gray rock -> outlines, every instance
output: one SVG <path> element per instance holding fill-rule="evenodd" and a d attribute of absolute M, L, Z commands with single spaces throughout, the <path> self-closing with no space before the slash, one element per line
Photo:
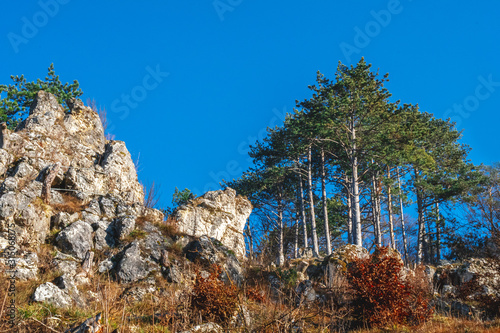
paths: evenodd
<path fill-rule="evenodd" d="M 122 257 L 118 264 L 117 263 L 116 271 L 119 281 L 126 283 L 135 282 L 144 278 L 149 274 L 149 272 L 146 261 L 141 257 L 141 253 L 138 242 L 132 242 L 123 252 Z"/>
<path fill-rule="evenodd" d="M 46 302 L 58 308 L 67 308 L 71 307 L 72 303 L 71 297 L 66 293 L 51 282 L 47 282 L 37 287 L 33 295 L 33 300 L 37 302 Z"/>
<path fill-rule="evenodd" d="M 127 236 L 134 230 L 136 221 L 135 222 L 135 218 L 130 216 L 125 216 L 127 217 L 121 217 L 114 221 L 114 227 L 116 231 L 116 234 L 117 238 L 122 239 Z"/>
<path fill-rule="evenodd" d="M 245 245 L 243 233 L 244 227 L 252 209 L 251 203 L 247 200 L 240 196 L 236 196 L 236 192 L 232 189 L 228 188 L 223 190 L 208 192 L 204 195 L 191 201 L 187 204 L 179 208 L 176 213 L 176 218 L 178 222 L 179 231 L 193 237 L 199 237 L 204 235 L 216 239 L 226 246 L 234 251 L 237 256 L 241 258 L 245 256 Z"/>
<path fill-rule="evenodd" d="M 227 284 L 234 283 L 240 287 L 244 280 L 244 272 L 240 262 L 233 251 L 223 245 L 215 239 L 206 237 L 208 236 L 201 236 L 198 240 L 194 240 L 185 247 L 184 251 L 187 259 L 193 262 L 198 262 L 204 265 L 208 268 L 213 264 L 217 264 L 223 268 L 219 278 Z"/>
<path fill-rule="evenodd" d="M 59 248 L 66 253 L 71 254 L 82 260 L 84 259 L 85 255 L 92 247 L 92 227 L 88 224 L 82 221 L 77 221 L 70 225 L 60 232 L 56 238 L 56 242 Z"/>
<path fill-rule="evenodd" d="M 29 252 L 24 254 L 22 258 L 18 258 L 16 266 L 17 274 L 16 272 L 16 277 L 21 281 L 33 280 L 37 278 L 38 270 L 38 255 L 34 252 Z"/>
<path fill-rule="evenodd" d="M 114 267 L 115 266 L 114 262 L 110 259 L 106 259 L 100 263 L 98 269 L 99 273 L 103 273 L 111 271 Z"/>
<path fill-rule="evenodd" d="M 184 279 L 181 271 L 177 265 L 169 265 L 171 266 L 165 268 L 164 273 L 164 275 L 168 282 L 172 283 L 176 283 L 178 284 L 182 283 Z"/>
<path fill-rule="evenodd" d="M 222 327 L 215 323 L 207 323 L 199 325 L 198 325 L 186 331 L 180 332 L 183 333 L 222 333 L 224 332 L 222 328 Z"/>
<path fill-rule="evenodd" d="M 317 295 L 310 280 L 305 280 L 300 283 L 296 288 L 296 305 L 298 306 L 302 304 L 306 304 L 311 303 L 315 301 L 317 297 Z"/>
<path fill-rule="evenodd" d="M 79 214 L 78 213 L 70 214 L 66 212 L 60 212 L 58 213 L 52 217 L 52 224 L 55 228 L 62 229 L 66 228 L 68 226 L 78 220 L 79 216 Z"/>

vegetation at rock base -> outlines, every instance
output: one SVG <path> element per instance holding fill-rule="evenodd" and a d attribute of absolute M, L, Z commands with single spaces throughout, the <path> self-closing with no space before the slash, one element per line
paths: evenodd
<path fill-rule="evenodd" d="M 230 320 L 237 308 L 238 298 L 238 292 L 235 285 L 226 285 L 218 278 L 222 271 L 221 267 L 217 265 L 212 265 L 211 271 L 207 277 L 203 277 L 200 272 L 197 272 L 195 284 L 193 288 L 192 305 L 202 316 L 205 320 L 220 323 L 224 323 Z"/>
<path fill-rule="evenodd" d="M 431 289 L 426 281 L 427 277 L 423 274 L 403 276 L 404 265 L 399 258 L 388 256 L 389 248 L 381 247 L 367 259 L 357 259 L 349 264 L 346 276 L 353 291 L 353 316 L 362 323 L 367 322 L 373 326 L 384 326 L 388 324 L 409 324 L 413 326 L 428 321 L 433 311 L 430 304 L 431 296 Z"/>

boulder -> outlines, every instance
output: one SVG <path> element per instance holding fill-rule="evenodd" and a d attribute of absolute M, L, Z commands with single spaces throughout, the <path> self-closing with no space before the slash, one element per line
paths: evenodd
<path fill-rule="evenodd" d="M 121 257 L 115 268 L 117 277 L 120 282 L 125 283 L 129 283 L 136 282 L 147 277 L 150 272 L 154 269 L 153 263 L 145 259 L 141 256 L 141 252 L 138 241 L 134 241 L 123 250 L 121 254 L 117 257 Z"/>
<path fill-rule="evenodd" d="M 80 325 L 76 327 L 66 330 L 65 333 L 98 333 L 102 332 L 101 317 L 101 312 L 94 317 L 91 317 L 86 320 Z"/>
<path fill-rule="evenodd" d="M 215 323 L 206 323 L 204 324 L 198 325 L 186 331 L 180 332 L 183 333 L 223 333 L 224 331 L 221 326 Z"/>
<path fill-rule="evenodd" d="M 187 204 L 178 209 L 175 216 L 178 222 L 178 227 L 180 232 L 195 237 L 199 237 L 204 235 L 217 240 L 234 251 L 237 257 L 242 258 L 245 256 L 245 245 L 243 233 L 244 227 L 252 209 L 251 203 L 246 199 L 237 195 L 233 189 L 227 188 L 223 191 L 221 190 L 208 192 L 201 197 L 192 200 Z"/>
<path fill-rule="evenodd" d="M 313 302 L 317 299 L 317 295 L 316 292 L 313 287 L 312 281 L 308 280 L 307 280 L 300 282 L 295 291 L 296 291 L 297 296 L 296 297 L 296 306 L 298 306 L 304 304 L 308 304 Z"/>
<path fill-rule="evenodd" d="M 209 269 L 211 265 L 218 265 L 223 269 L 219 278 L 227 284 L 234 284 L 241 286 L 244 281 L 244 271 L 240 262 L 233 251 L 229 249 L 216 239 L 205 236 L 201 236 L 200 238 L 189 243 L 184 249 L 185 254 L 187 259 L 193 262 L 198 262 L 204 265 Z"/>
<path fill-rule="evenodd" d="M 71 254 L 82 260 L 84 259 L 86 253 L 91 249 L 92 245 L 92 235 L 93 229 L 89 224 L 84 222 L 80 220 L 70 225 L 61 231 L 56 238 L 56 243 L 61 250 L 66 253 Z"/>
<path fill-rule="evenodd" d="M 37 287 L 32 297 L 34 301 L 39 302 L 46 302 L 58 308 L 67 308 L 71 307 L 72 303 L 71 297 L 66 293 L 51 282 L 47 282 Z"/>

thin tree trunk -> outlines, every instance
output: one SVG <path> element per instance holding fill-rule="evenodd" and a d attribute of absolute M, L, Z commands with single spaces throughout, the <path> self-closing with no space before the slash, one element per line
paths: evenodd
<path fill-rule="evenodd" d="M 428 213 L 428 217 L 426 221 L 427 223 L 426 241 L 427 247 L 427 256 L 425 256 L 426 260 L 427 263 L 431 263 L 432 264 L 435 257 L 434 250 L 435 249 L 434 244 L 434 240 L 432 239 L 431 218 Z"/>
<path fill-rule="evenodd" d="M 310 206 L 311 223 L 312 229 L 313 252 L 314 257 L 319 257 L 319 250 L 317 232 L 315 216 L 314 200 L 313 196 L 312 179 L 312 150 L 311 145 L 309 145 L 308 152 L 308 187 Z"/>
<path fill-rule="evenodd" d="M 298 257 L 298 253 L 299 247 L 298 242 L 299 236 L 299 220 L 297 217 L 295 220 L 295 232 L 294 249 L 294 259 L 297 259 Z"/>
<path fill-rule="evenodd" d="M 351 186 L 349 180 L 349 176 L 345 175 L 346 186 L 347 190 L 346 189 L 347 195 L 347 200 L 346 200 L 348 208 L 348 242 L 349 244 L 353 244 L 353 236 L 352 215 L 352 207 L 351 192 L 350 190 Z"/>
<path fill-rule="evenodd" d="M 388 208 L 389 228 L 390 235 L 391 247 L 396 250 L 396 245 L 394 231 L 394 227 L 392 209 L 392 200 L 391 189 L 391 185 L 388 185 L 387 191 L 388 195 L 388 202 L 387 204 Z M 387 174 L 389 181 L 391 178 L 390 169 L 391 168 L 387 167 Z"/>
<path fill-rule="evenodd" d="M 302 219 L 303 233 L 303 247 L 306 248 L 308 247 L 307 226 L 306 223 L 306 217 L 304 199 L 302 177 L 299 172 L 299 181 L 300 201 L 300 206 Z"/>
<path fill-rule="evenodd" d="M 417 199 L 418 222 L 417 248 L 417 264 L 421 264 L 423 260 L 423 251 L 425 232 L 425 227 L 423 213 L 423 206 L 421 190 L 417 186 L 415 187 Z M 418 182 L 419 178 L 418 172 L 415 168 L 415 182 L 419 183 Z"/>
<path fill-rule="evenodd" d="M 332 252 L 331 244 L 329 227 L 328 210 L 327 205 L 326 182 L 325 159 L 324 153 L 324 149 L 321 147 L 321 172 L 322 194 L 323 207 L 324 223 L 326 243 L 326 249 L 327 255 L 330 255 Z"/>
<path fill-rule="evenodd" d="M 284 246 L 283 225 L 283 212 L 281 195 L 278 201 L 278 218 L 279 238 L 279 251 L 277 261 L 277 266 L 281 266 L 284 265 Z"/>
<path fill-rule="evenodd" d="M 355 128 L 353 123 L 352 128 L 352 152 L 351 150 L 352 181 L 353 208 L 354 210 L 353 214 L 354 236 L 354 243 L 359 246 L 362 246 L 363 243 L 361 227 L 361 216 L 360 212 L 359 191 L 358 168 L 358 164 L 356 140 L 356 133 Z"/>
<path fill-rule="evenodd" d="M 378 199 L 377 201 L 378 193 L 376 185 L 375 176 L 376 175 L 372 175 L 372 210 L 374 227 L 375 241 L 375 242 L 377 246 L 381 246 L 381 235 L 380 222 L 378 208 Z"/>
<path fill-rule="evenodd" d="M 408 252 L 406 234 L 405 228 L 404 213 L 403 208 L 404 208 L 403 204 L 402 195 L 402 185 L 399 172 L 399 168 L 398 167 L 397 172 L 398 182 L 400 190 L 399 200 L 400 200 L 401 221 L 402 234 L 403 242 L 405 263 L 408 264 Z"/>
<path fill-rule="evenodd" d="M 250 226 L 250 221 L 248 218 L 247 227 L 247 234 L 249 241 L 249 254 L 250 260 L 253 260 L 253 239 Z"/>
<path fill-rule="evenodd" d="M 436 262 L 438 265 L 441 259 L 441 223 L 440 218 L 439 203 L 436 203 L 436 212 L 437 216 L 436 223 Z"/>

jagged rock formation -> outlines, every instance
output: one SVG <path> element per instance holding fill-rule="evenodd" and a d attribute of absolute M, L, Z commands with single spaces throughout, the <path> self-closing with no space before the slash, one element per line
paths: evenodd
<path fill-rule="evenodd" d="M 143 188 L 138 181 L 134 165 L 124 143 L 119 141 L 106 141 L 99 116 L 79 100 L 69 102 L 70 109 L 67 114 L 53 95 L 40 90 L 31 108 L 29 116 L 12 132 L 6 129 L 2 129 L 2 146 L 0 150 L 0 175 L 5 175 L 5 179 L 0 188 L 0 221 L 3 232 L 8 224 L 14 224 L 18 245 L 29 245 L 33 247 L 44 242 L 49 231 L 53 209 L 48 204 L 65 204 L 68 194 L 77 199 L 82 205 L 99 196 L 110 195 L 130 205 L 143 202 Z M 45 180 L 55 165 L 61 166 L 56 171 L 51 187 L 49 203 L 42 195 Z"/>
<path fill-rule="evenodd" d="M 15 253 L 14 261 L 18 280 L 37 280 L 41 271 L 57 273 L 42 281 L 30 297 L 37 302 L 46 302 L 60 308 L 83 307 L 98 299 L 99 295 L 89 290 L 83 292 L 79 286 L 91 284 L 94 274 L 109 274 L 112 280 L 124 286 L 123 297 L 139 300 L 153 293 L 159 296 L 155 283 L 160 280 L 188 286 L 193 283 L 193 269 L 187 272 L 182 269 L 192 264 L 189 260 L 210 265 L 217 264 L 224 268 L 225 276 L 220 277 L 229 283 L 241 284 L 243 278 L 241 265 L 235 254 L 244 257 L 245 247 L 242 231 L 252 207 L 247 200 L 237 196 L 233 190 L 210 192 L 178 210 L 179 229 L 185 236 L 169 234 L 164 227 L 164 216 L 159 210 L 143 207 L 144 194 L 129 152 L 122 141 L 106 141 L 99 116 L 79 100 L 66 101 L 70 110 L 64 110 L 53 95 L 40 90 L 32 105 L 29 116 L 12 132 L 3 125 L 0 129 L 0 177 L 3 181 L 0 186 L 0 250 L 4 251 L 10 244 L 9 253 Z M 48 243 L 52 246 L 50 255 L 44 254 L 40 260 L 40 244 Z M 6 258 L 1 258 L 0 268 L 7 267 Z M 196 249 L 199 253 L 193 254 L 189 249 Z M 175 250 L 176 255 L 169 256 L 169 252 Z M 205 234 L 215 238 L 200 237 Z M 82 325 L 77 331 L 85 331 Z"/>
<path fill-rule="evenodd" d="M 237 195 L 233 189 L 228 188 L 223 190 L 208 192 L 204 195 L 191 201 L 177 210 L 176 217 L 177 218 L 180 232 L 195 237 L 199 237 L 205 235 L 218 240 L 224 245 L 235 251 L 236 255 L 241 258 L 245 256 L 245 245 L 243 233 L 244 227 L 252 209 L 251 203 L 242 197 Z"/>

